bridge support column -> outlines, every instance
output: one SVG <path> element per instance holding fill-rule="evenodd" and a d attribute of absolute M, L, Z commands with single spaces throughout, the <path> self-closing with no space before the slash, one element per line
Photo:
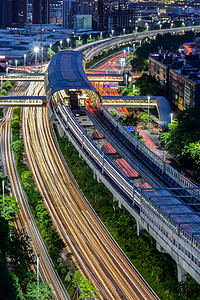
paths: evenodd
<path fill-rule="evenodd" d="M 165 249 L 157 242 L 156 243 L 156 248 L 159 252 L 163 253 L 167 253 Z"/>
<path fill-rule="evenodd" d="M 183 281 L 187 281 L 187 273 L 183 268 L 183 267 L 178 264 L 177 265 L 178 276 L 178 280 L 179 282 Z"/>
<path fill-rule="evenodd" d="M 137 235 L 140 236 L 143 234 L 145 229 L 144 229 L 138 221 L 136 221 L 137 225 Z"/>

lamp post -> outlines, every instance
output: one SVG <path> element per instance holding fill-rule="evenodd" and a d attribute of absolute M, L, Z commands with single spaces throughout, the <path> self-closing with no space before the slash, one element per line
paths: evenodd
<path fill-rule="evenodd" d="M 18 72 L 17 67 L 18 60 L 15 60 L 16 70 L 17 73 L 17 70 Z"/>
<path fill-rule="evenodd" d="M 113 37 L 114 35 L 114 30 L 112 28 L 111 33 Z"/>
<path fill-rule="evenodd" d="M 123 28 L 123 33 L 125 36 L 125 28 Z"/>
<path fill-rule="evenodd" d="M 150 100 L 150 96 L 147 97 L 148 101 L 148 128 L 149 126 L 149 106 Z"/>
<path fill-rule="evenodd" d="M 138 28 L 136 25 L 135 30 L 137 33 Z"/>
<path fill-rule="evenodd" d="M 173 113 L 170 113 L 171 120 L 171 124 L 172 124 L 173 118 Z"/>
<path fill-rule="evenodd" d="M 60 48 L 62 48 L 62 45 L 63 41 L 61 39 L 60 41 Z"/>
<path fill-rule="evenodd" d="M 6 76 L 8 76 L 8 65 L 6 68 Z"/>
<path fill-rule="evenodd" d="M 159 24 L 160 28 L 161 31 L 162 25 L 163 24 Z"/>
<path fill-rule="evenodd" d="M 39 300 L 39 259 L 40 255 L 38 253 L 37 255 L 37 300 Z"/>
<path fill-rule="evenodd" d="M 24 71 L 25 73 L 26 60 L 26 54 L 24 54 Z"/>
<path fill-rule="evenodd" d="M 102 40 L 102 32 L 100 32 L 100 37 Z"/>
<path fill-rule="evenodd" d="M 50 42 L 50 49 L 52 49 L 52 44 Z"/>
<path fill-rule="evenodd" d="M 70 40 L 71 39 L 67 38 L 67 46 L 69 49 L 69 44 Z"/>
<path fill-rule="evenodd" d="M 38 61 L 37 60 L 37 54 L 39 51 L 39 47 L 35 47 L 34 49 L 35 55 L 35 63 L 36 65 Z"/>
<path fill-rule="evenodd" d="M 41 57 L 42 55 L 41 62 L 41 66 L 43 63 L 43 47 L 41 47 Z"/>
<path fill-rule="evenodd" d="M 4 194 L 5 180 L 2 180 L 2 186 L 3 200 L 3 215 L 5 215 L 5 203 Z"/>

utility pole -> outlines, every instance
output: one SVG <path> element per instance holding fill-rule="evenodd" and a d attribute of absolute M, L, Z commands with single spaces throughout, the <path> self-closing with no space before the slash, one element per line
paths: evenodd
<path fill-rule="evenodd" d="M 3 198 L 3 215 L 5 215 L 5 204 L 4 193 L 5 181 L 3 178 L 2 182 L 2 186 Z"/>
<path fill-rule="evenodd" d="M 39 259 L 40 255 L 38 253 L 37 255 L 37 300 L 39 300 Z"/>

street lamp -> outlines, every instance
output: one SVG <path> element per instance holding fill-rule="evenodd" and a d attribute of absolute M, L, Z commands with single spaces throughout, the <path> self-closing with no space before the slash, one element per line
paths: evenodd
<path fill-rule="evenodd" d="M 147 97 L 148 101 L 148 128 L 149 126 L 149 108 L 150 100 L 150 96 Z"/>
<path fill-rule="evenodd" d="M 39 47 L 35 47 L 34 49 L 35 55 L 35 63 L 36 65 L 38 61 L 37 60 L 37 54 L 39 51 Z"/>
<path fill-rule="evenodd" d="M 24 54 L 24 73 L 25 71 L 26 59 L 26 54 Z"/>
<path fill-rule="evenodd" d="M 41 56 L 42 54 L 41 64 L 43 64 L 43 47 L 41 47 Z"/>
<path fill-rule="evenodd" d="M 6 67 L 6 76 L 8 76 L 8 67 Z"/>
<path fill-rule="evenodd" d="M 70 40 L 71 39 L 67 38 L 67 46 L 69 49 L 69 44 Z"/>
<path fill-rule="evenodd" d="M 158 25 L 160 26 L 160 31 L 162 27 L 162 24 Z"/>
<path fill-rule="evenodd" d="M 173 118 L 173 113 L 170 113 L 171 120 L 171 124 L 172 124 Z"/>
<path fill-rule="evenodd" d="M 62 43 L 63 43 L 61 39 L 60 44 L 60 48 L 62 48 Z"/>
<path fill-rule="evenodd" d="M 114 35 L 114 30 L 112 28 L 111 33 L 113 37 Z"/>
<path fill-rule="evenodd" d="M 17 73 L 17 66 L 18 60 L 15 60 L 16 70 Z"/>
<path fill-rule="evenodd" d="M 2 182 L 2 186 L 3 200 L 3 215 L 5 215 L 5 206 L 4 193 L 5 181 L 3 178 Z"/>
<path fill-rule="evenodd" d="M 125 36 L 125 28 L 123 28 L 123 33 Z"/>
<path fill-rule="evenodd" d="M 39 260 L 40 256 L 41 255 L 37 254 L 37 300 L 39 300 Z"/>
<path fill-rule="evenodd" d="M 100 37 L 102 40 L 102 32 L 100 32 Z"/>
<path fill-rule="evenodd" d="M 135 31 L 137 32 L 138 28 L 139 27 L 135 27 Z"/>
<path fill-rule="evenodd" d="M 50 42 L 50 49 L 52 49 L 52 44 Z"/>

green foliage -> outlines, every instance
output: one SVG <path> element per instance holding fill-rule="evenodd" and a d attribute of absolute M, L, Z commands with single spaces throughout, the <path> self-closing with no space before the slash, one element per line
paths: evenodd
<path fill-rule="evenodd" d="M 179 158 L 180 162 L 183 167 L 188 168 L 194 171 L 200 176 L 200 119 L 199 117 L 200 113 L 200 109 L 189 109 L 179 113 L 178 118 L 174 118 L 172 124 L 169 124 L 169 129 L 168 133 L 161 133 L 160 138 L 166 146 L 167 150 L 171 153 L 175 154 Z"/>
<path fill-rule="evenodd" d="M 146 112 L 142 112 L 140 115 L 140 119 L 145 122 L 148 122 L 148 114 Z M 151 116 L 149 116 L 149 121 L 150 123 L 154 121 L 153 120 Z"/>
<path fill-rule="evenodd" d="M 18 204 L 16 200 L 12 197 L 6 194 L 5 194 L 4 198 L 5 208 L 5 215 L 3 215 L 3 195 L 0 195 L 0 206 L 1 216 L 2 216 L 8 221 L 10 226 L 13 226 L 13 222 L 12 221 L 15 217 L 16 213 L 20 212 L 19 211 Z"/>
<path fill-rule="evenodd" d="M 165 93 L 164 89 L 161 85 L 161 84 L 157 82 L 155 78 L 149 75 L 145 74 L 144 73 L 141 77 L 136 80 L 135 84 L 135 88 L 134 95 L 145 96 L 149 95 L 158 96 L 166 96 Z"/>
<path fill-rule="evenodd" d="M 122 125 L 127 126 L 137 126 L 138 122 L 138 118 L 134 115 L 134 113 L 131 114 L 126 116 L 123 116 L 119 117 L 119 120 Z"/>
<path fill-rule="evenodd" d="M 50 48 L 49 47 L 46 53 L 46 57 L 49 61 L 55 54 L 55 52 Z"/>
<path fill-rule="evenodd" d="M 133 71 L 143 71 L 141 70 L 147 71 L 148 69 L 148 59 L 149 53 L 153 53 L 157 51 L 158 51 L 158 49 L 162 47 L 164 51 L 165 50 L 177 50 L 180 45 L 188 41 L 192 41 L 194 37 L 194 32 L 190 31 L 186 31 L 184 35 L 172 35 L 169 33 L 167 33 L 163 35 L 158 34 L 155 40 L 154 39 L 149 42 L 149 41 L 145 42 L 143 41 L 141 46 L 136 48 L 136 49 L 131 55 L 131 62 Z"/>
<path fill-rule="evenodd" d="M 8 93 L 6 89 L 3 88 L 1 91 L 1 93 L 3 96 L 7 96 Z"/>
<path fill-rule="evenodd" d="M 39 299 L 42 300 L 50 300 L 55 299 L 55 298 L 52 293 L 50 288 L 49 284 L 40 282 L 39 285 Z M 28 283 L 26 292 L 24 296 L 24 300 L 36 300 L 37 298 L 37 287 L 36 282 L 32 282 L 34 283 Z"/>
<path fill-rule="evenodd" d="M 12 86 L 12 85 L 10 81 L 6 81 L 3 87 L 7 92 L 9 91 Z"/>
<path fill-rule="evenodd" d="M 12 141 L 11 146 L 16 154 L 20 154 L 22 152 L 23 148 L 23 144 L 21 140 L 17 140 L 13 142 Z"/>
<path fill-rule="evenodd" d="M 13 273 L 9 271 L 7 267 L 4 265 L 0 264 L 0 299 L 3 300 L 7 300 L 22 299 L 22 297 L 18 297 L 19 294 L 20 296 L 19 288 L 17 283 L 16 276 L 15 279 L 12 275 Z"/>
<path fill-rule="evenodd" d="M 99 293 L 98 292 L 94 287 L 91 280 L 86 280 L 79 271 L 76 271 L 74 275 L 74 278 L 72 282 L 73 286 L 77 288 L 77 291 L 80 287 L 80 292 L 79 299 L 85 299 L 87 297 L 91 299 L 95 299 L 97 298 Z"/>

